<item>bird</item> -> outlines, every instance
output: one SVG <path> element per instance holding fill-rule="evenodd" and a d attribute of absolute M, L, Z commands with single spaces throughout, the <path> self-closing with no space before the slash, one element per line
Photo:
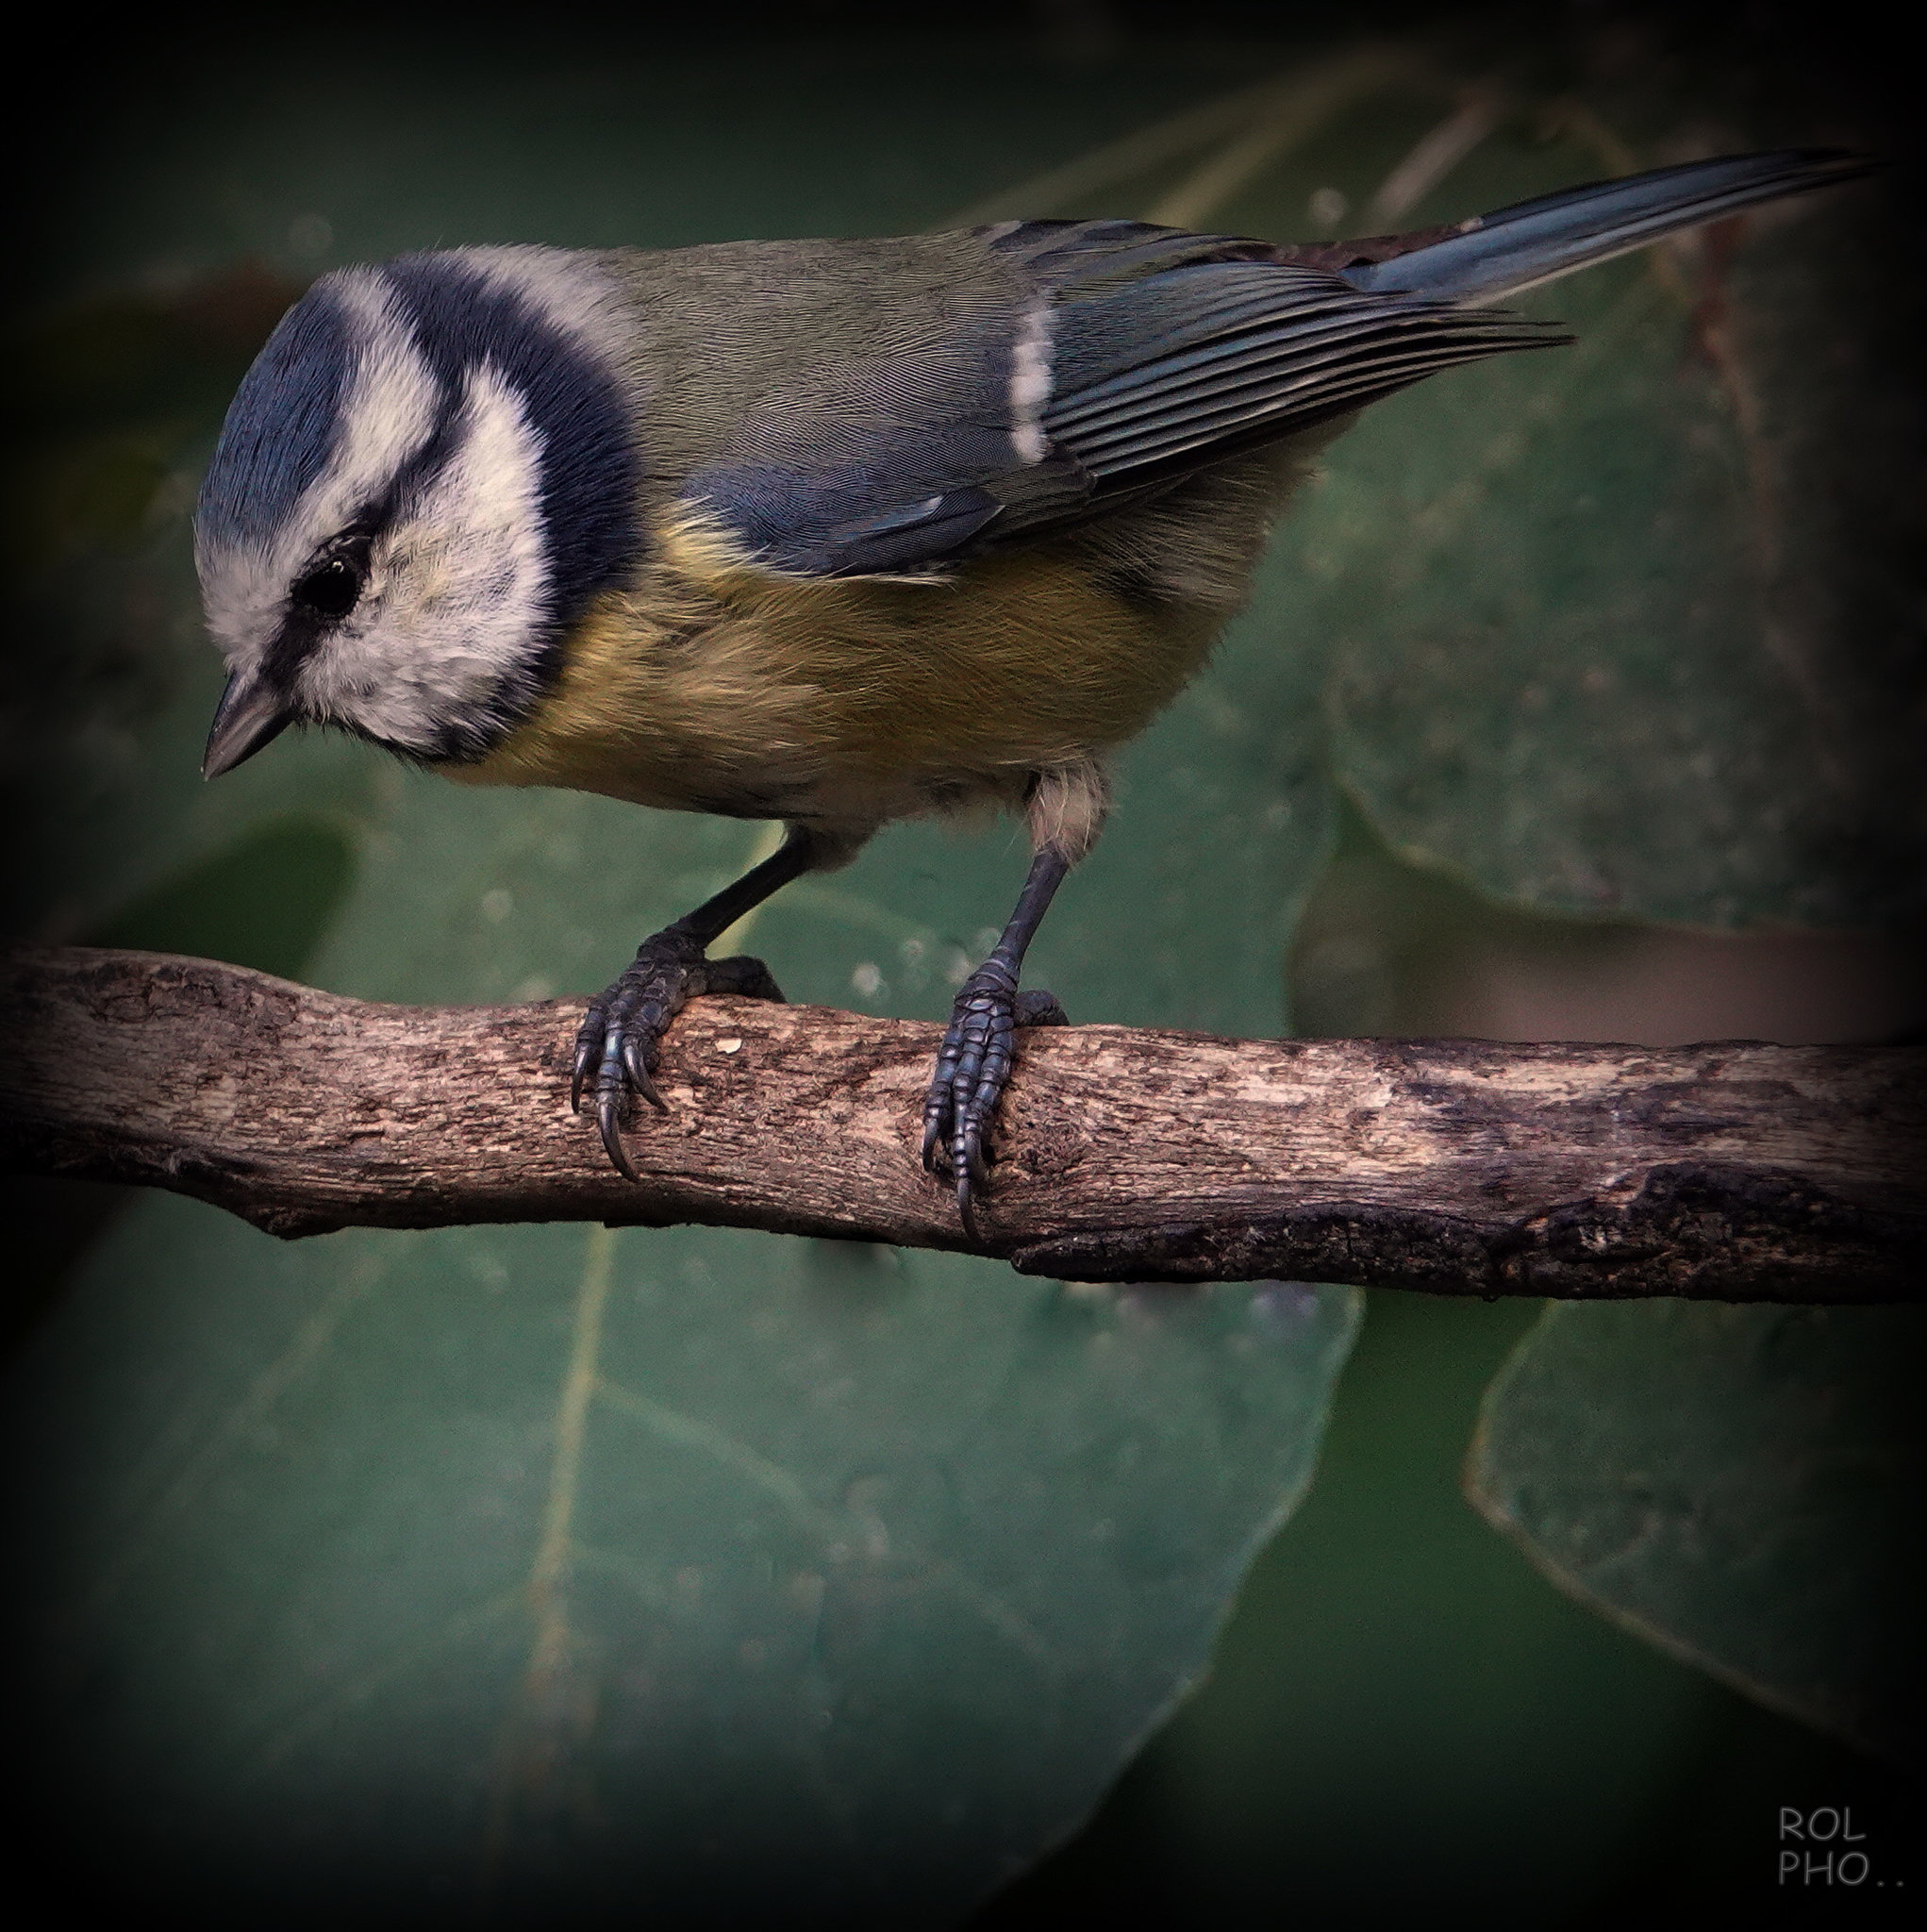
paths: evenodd
<path fill-rule="evenodd" d="M 708 955 L 727 927 L 792 879 L 843 864 L 892 821 L 995 807 L 1027 822 L 1033 858 L 1010 920 L 957 991 L 922 1108 L 922 1158 L 974 1234 L 1019 1028 L 1066 1022 L 1052 994 L 1019 987 L 1024 954 L 1062 881 L 1098 841 L 1109 806 L 1106 762 L 1194 677 L 1243 601 L 1272 525 L 1324 449 L 1368 406 L 1445 369 L 1573 339 L 1495 303 L 1681 230 L 1858 177 L 1874 164 L 1844 150 L 1802 149 L 1715 158 L 1577 187 L 1439 227 L 1351 242 L 1290 244 L 1110 219 L 1015 220 L 911 237 L 732 242 L 656 251 L 491 244 L 419 253 L 321 275 L 282 317 L 233 396 L 197 498 L 193 542 L 207 625 L 229 670 L 203 760 L 208 777 L 232 770 L 293 724 L 335 727 L 461 783 L 572 788 L 641 805 L 784 824 L 775 853 L 655 936 L 586 1011 L 571 1057 L 571 1107 L 590 1102 L 606 1156 L 632 1180 L 635 1101 L 667 1110 L 656 1076 L 664 1032 L 690 997 L 784 997 L 763 961 Z"/>

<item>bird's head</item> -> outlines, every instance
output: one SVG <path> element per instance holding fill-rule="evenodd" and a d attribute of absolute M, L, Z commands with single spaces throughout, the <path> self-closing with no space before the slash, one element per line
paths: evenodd
<path fill-rule="evenodd" d="M 227 414 L 195 513 L 195 551 L 207 620 L 231 671 L 203 766 L 210 777 L 241 762 L 293 722 L 336 725 L 422 762 L 478 759 L 527 716 L 555 673 L 561 637 L 597 593 L 628 578 L 640 550 L 637 461 L 625 371 L 626 322 L 620 291 L 595 258 L 542 248 L 492 248 L 425 255 L 326 275 L 285 315 L 245 377 Z"/>

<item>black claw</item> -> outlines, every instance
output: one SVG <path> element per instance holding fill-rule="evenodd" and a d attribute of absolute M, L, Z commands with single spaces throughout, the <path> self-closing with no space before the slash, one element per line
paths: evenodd
<path fill-rule="evenodd" d="M 600 1137 L 612 1162 L 624 1176 L 632 1181 L 640 1180 L 622 1142 L 620 1132 L 623 1094 L 619 1086 L 606 1085 L 598 1094 L 597 1116 Z"/>
<path fill-rule="evenodd" d="M 631 1089 L 657 1111 L 667 1113 L 668 1106 L 654 1080 L 647 1056 L 653 1047 L 653 1041 L 634 1032 L 623 1035 L 620 1049 L 620 1059 Z"/>
<path fill-rule="evenodd" d="M 973 1211 L 971 1178 L 967 1171 L 958 1174 L 955 1189 L 960 1221 L 966 1234 L 973 1241 L 980 1239 Z"/>
<path fill-rule="evenodd" d="M 949 1173 L 966 1231 L 975 1238 L 974 1197 L 988 1188 L 988 1142 L 995 1111 L 1011 1076 L 1017 1025 L 1067 1024 L 1062 1007 L 1048 993 L 1019 994 L 1010 969 L 993 958 L 968 979 L 956 997 L 925 1102 L 922 1157 L 925 1171 Z"/>
<path fill-rule="evenodd" d="M 988 1186 L 988 1171 L 984 1156 L 982 1131 L 977 1122 L 972 1120 L 964 1136 L 962 1169 L 964 1174 L 969 1181 L 980 1187 Z"/>
<path fill-rule="evenodd" d="M 581 1113 L 586 1095 L 593 1091 L 597 1129 L 613 1166 L 633 1182 L 640 1179 L 621 1140 L 623 1116 L 632 1094 L 663 1114 L 670 1108 L 653 1075 L 660 1038 L 689 998 L 712 991 L 781 1000 L 782 996 L 763 964 L 748 958 L 721 962 L 725 970 L 715 972 L 687 930 L 673 927 L 644 942 L 630 968 L 589 1007 L 576 1039 L 571 1072 L 571 1108 Z"/>
<path fill-rule="evenodd" d="M 1068 1024 L 1063 1008 L 1049 992 L 1019 993 L 1017 980 L 1025 951 L 1071 863 L 1053 844 L 1039 847 L 1013 914 L 989 958 L 966 979 L 955 1001 L 925 1103 L 922 1157 L 926 1170 L 939 1172 L 938 1149 L 943 1148 L 965 1230 L 976 1239 L 973 1194 L 988 1188 L 988 1143 L 995 1112 L 1012 1072 L 1017 1026 Z"/>
<path fill-rule="evenodd" d="M 580 1113 L 585 1088 L 590 1074 L 598 1069 L 603 1059 L 608 1019 L 605 996 L 591 1002 L 578 1029 L 572 1065 L 571 1094 L 572 1112 Z"/>

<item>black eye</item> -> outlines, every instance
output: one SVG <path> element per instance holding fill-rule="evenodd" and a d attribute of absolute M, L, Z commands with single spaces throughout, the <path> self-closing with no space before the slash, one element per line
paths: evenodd
<path fill-rule="evenodd" d="M 291 593 L 294 602 L 321 616 L 338 620 L 352 610 L 361 592 L 364 581 L 361 572 L 349 560 L 335 557 L 316 566 L 294 583 Z"/>

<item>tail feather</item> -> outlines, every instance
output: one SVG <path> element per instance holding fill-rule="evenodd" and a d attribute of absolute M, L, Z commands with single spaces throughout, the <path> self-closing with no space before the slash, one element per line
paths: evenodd
<path fill-rule="evenodd" d="M 1835 150 L 1791 150 L 1693 162 L 1570 190 L 1513 206 L 1465 224 L 1459 232 L 1385 260 L 1346 269 L 1344 277 L 1364 291 L 1418 294 L 1457 303 L 1497 299 L 1649 244 L 1679 229 L 1727 216 L 1762 202 L 1826 188 L 1870 173 L 1878 164 L 1864 156 Z"/>

